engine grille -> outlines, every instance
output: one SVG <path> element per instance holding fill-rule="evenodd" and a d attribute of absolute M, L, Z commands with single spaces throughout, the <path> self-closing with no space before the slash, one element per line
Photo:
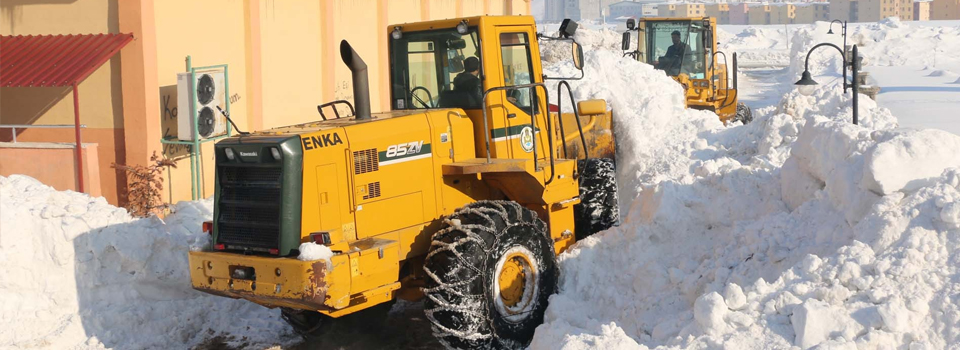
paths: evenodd
<path fill-rule="evenodd" d="M 270 249 L 279 248 L 282 171 L 279 167 L 257 167 L 219 166 L 217 172 L 220 182 L 220 193 L 218 209 L 218 242 L 231 247 Z"/>

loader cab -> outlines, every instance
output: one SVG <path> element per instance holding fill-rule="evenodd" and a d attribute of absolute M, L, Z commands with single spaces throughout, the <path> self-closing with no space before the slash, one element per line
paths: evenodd
<path fill-rule="evenodd" d="M 708 69 L 712 65 L 711 59 L 715 50 L 709 21 L 697 19 L 668 19 L 666 20 L 641 20 L 639 26 L 641 35 L 638 35 L 638 48 L 645 48 L 638 51 L 638 59 L 653 66 L 657 69 L 665 71 L 669 76 L 677 76 L 684 73 L 691 79 L 708 79 Z"/>
<path fill-rule="evenodd" d="M 543 77 L 535 22 L 532 16 L 483 16 L 388 26 L 390 81 L 390 105 L 393 110 L 411 110 L 450 108 L 461 108 L 474 122 L 478 156 L 489 152 L 484 140 L 490 137 L 489 154 L 493 158 L 531 159 L 546 159 L 548 152 L 548 127 L 547 103 L 548 99 Z"/>

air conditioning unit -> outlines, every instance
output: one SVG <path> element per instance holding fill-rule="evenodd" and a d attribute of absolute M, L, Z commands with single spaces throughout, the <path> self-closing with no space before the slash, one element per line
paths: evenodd
<path fill-rule="evenodd" d="M 221 135 L 226 132 L 226 119 L 217 107 L 226 111 L 226 104 L 224 71 L 220 70 L 195 71 L 194 79 L 191 79 L 191 73 L 178 73 L 177 81 L 178 101 L 178 139 L 186 141 L 194 141 L 194 127 L 198 128 L 196 134 L 201 140 Z"/>

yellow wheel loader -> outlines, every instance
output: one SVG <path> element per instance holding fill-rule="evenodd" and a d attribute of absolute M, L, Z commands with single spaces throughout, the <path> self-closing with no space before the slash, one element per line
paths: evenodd
<path fill-rule="evenodd" d="M 390 111 L 371 114 L 366 64 L 346 41 L 341 42 L 340 55 L 353 74 L 353 101 L 334 101 L 317 106 L 322 120 L 231 137 L 216 143 L 216 184 L 213 221 L 203 224 L 212 237 L 209 249 L 189 253 L 192 287 L 219 296 L 245 299 L 270 308 L 280 308 L 283 317 L 300 333 L 321 334 L 336 317 L 379 309 L 397 298 L 422 302 L 437 340 L 451 348 L 517 348 L 525 346 L 542 320 L 549 296 L 556 292 L 559 272 L 556 257 L 580 238 L 618 224 L 612 116 L 603 100 L 580 101 L 570 113 L 561 113 L 560 97 L 548 96 L 547 82 L 558 78 L 572 98 L 564 78 L 543 76 L 538 41 L 569 41 L 575 66 L 582 70 L 583 52 L 571 38 L 577 24 L 566 20 L 558 36 L 539 35 L 531 16 L 484 16 L 388 26 Z M 328 259 L 310 260 L 299 249 L 322 244 L 333 253 Z"/>
<path fill-rule="evenodd" d="M 752 120 L 752 112 L 745 104 L 738 102 L 738 74 L 736 53 L 732 53 L 732 74 L 730 74 L 727 65 L 726 54 L 717 49 L 716 20 L 712 17 L 700 18 L 642 18 L 637 22 L 629 18 L 626 23 L 627 31 L 623 33 L 622 48 L 624 55 L 652 65 L 657 69 L 664 71 L 682 85 L 685 91 L 686 107 L 694 109 L 714 111 L 723 122 L 736 121 L 747 123 Z M 635 50 L 630 51 L 632 31 L 638 32 Z M 732 88 L 729 84 L 729 79 L 732 75 Z"/>

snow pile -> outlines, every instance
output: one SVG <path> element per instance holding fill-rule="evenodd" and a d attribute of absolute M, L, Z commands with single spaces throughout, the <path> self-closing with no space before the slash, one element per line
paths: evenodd
<path fill-rule="evenodd" d="M 732 66 L 732 53 L 738 53 L 738 67 L 765 66 L 777 65 L 784 66 L 791 61 L 787 53 L 787 39 L 792 31 L 779 26 L 750 26 L 735 34 L 725 30 L 721 27 L 717 29 L 718 40 L 722 43 L 718 47 L 720 51 L 726 53 Z"/>
<path fill-rule="evenodd" d="M 588 51 L 585 80 L 573 83 L 575 98 L 606 98 L 615 114 L 621 158 L 618 162 L 624 224 L 584 240 L 560 257 L 562 272 L 561 291 L 552 297 L 543 325 L 538 328 L 531 349 L 646 348 L 878 348 L 887 346 L 934 350 L 960 344 L 960 281 L 955 280 L 960 260 L 960 162 L 956 152 L 960 138 L 944 132 L 895 130 L 897 119 L 865 97 L 860 99 L 861 126 L 852 125 L 848 99 L 834 82 L 823 84 L 813 98 L 788 93 L 776 109 L 768 110 L 747 126 L 723 127 L 712 113 L 683 110 L 680 91 L 671 79 L 643 64 L 620 58 L 617 52 Z M 558 75 L 568 75 L 572 66 L 561 64 L 552 67 Z"/>
<path fill-rule="evenodd" d="M 866 64 L 877 66 L 917 66 L 921 67 L 954 66 L 960 65 L 960 34 L 960 25 L 946 26 L 925 26 L 910 22 L 903 23 L 897 17 L 891 17 L 875 23 L 861 24 L 849 32 L 849 45 L 857 44 Z"/>
<path fill-rule="evenodd" d="M 776 112 L 789 115 L 797 118 L 804 119 L 814 116 L 828 116 L 832 120 L 852 122 L 853 114 L 852 93 L 843 93 L 842 80 L 835 79 L 818 85 L 814 93 L 809 96 L 804 96 L 795 89 L 789 91 L 777 106 Z M 879 107 L 877 103 L 861 93 L 858 100 L 858 124 L 869 129 L 890 129 L 898 126 L 898 121 L 888 109 Z"/>
<path fill-rule="evenodd" d="M 19 347 L 59 349 L 82 348 L 185 348 L 215 336 L 225 335 L 229 343 L 242 346 L 273 345 L 284 339 L 297 339 L 276 312 L 248 302 L 207 295 L 191 289 L 186 252 L 209 243 L 209 238 L 201 232 L 201 223 L 212 217 L 212 201 L 182 202 L 175 206 L 174 213 L 162 221 L 156 218 L 133 219 L 123 210 L 107 204 L 105 200 L 70 191 L 59 192 L 26 176 L 0 177 L 0 264 L 5 268 L 4 277 L 0 279 L 0 348 Z"/>
<path fill-rule="evenodd" d="M 298 249 L 300 253 L 297 260 L 304 261 L 309 261 L 326 260 L 328 269 L 331 268 L 331 259 L 334 255 L 332 251 L 329 247 L 311 242 L 301 243 Z"/>

